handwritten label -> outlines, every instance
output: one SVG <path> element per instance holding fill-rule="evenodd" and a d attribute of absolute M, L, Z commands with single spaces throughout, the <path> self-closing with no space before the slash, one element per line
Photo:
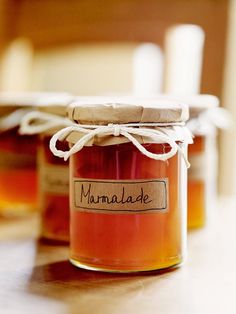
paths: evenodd
<path fill-rule="evenodd" d="M 168 179 L 138 180 L 98 180 L 80 179 L 74 178 L 73 182 L 74 194 L 73 204 L 75 210 L 91 212 L 116 213 L 137 213 L 164 212 L 168 211 Z"/>
<path fill-rule="evenodd" d="M 69 169 L 68 165 L 62 166 L 64 165 L 62 165 L 43 164 L 45 165 L 41 165 L 41 169 L 40 170 L 41 174 L 41 178 L 42 190 L 43 190 L 49 193 L 56 194 L 65 195 L 69 194 Z"/>

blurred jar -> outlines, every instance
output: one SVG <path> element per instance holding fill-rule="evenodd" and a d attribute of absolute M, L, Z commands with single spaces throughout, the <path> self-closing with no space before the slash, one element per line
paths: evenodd
<path fill-rule="evenodd" d="M 190 114 L 190 119 L 186 125 L 190 129 L 194 136 L 194 144 L 189 146 L 189 161 L 191 165 L 188 174 L 188 227 L 191 228 L 202 227 L 206 222 L 209 210 L 216 204 L 217 194 L 217 176 L 218 160 L 217 137 L 217 128 L 225 128 L 229 122 L 228 115 L 224 109 L 218 108 L 219 104 L 219 101 L 217 97 L 210 95 L 197 95 L 189 98 Z"/>
<path fill-rule="evenodd" d="M 28 93 L 1 93 L 0 96 L 0 215 L 7 216 L 18 216 L 34 210 L 37 208 L 37 202 L 38 196 L 37 191 L 36 153 L 37 149 L 37 136 L 26 135 L 22 136 L 18 135 L 18 130 L 21 120 L 25 114 L 33 110 L 34 105 L 36 98 L 36 94 Z"/>
<path fill-rule="evenodd" d="M 50 138 L 59 128 L 73 124 L 70 120 L 66 118 L 66 107 L 72 99 L 72 95 L 60 94 L 47 94 L 39 99 L 37 103 L 36 110 L 28 114 L 22 119 L 21 128 L 20 130 L 22 134 L 39 134 L 40 142 L 38 152 L 39 191 L 40 197 L 41 219 L 41 237 L 48 240 L 63 242 L 69 242 L 69 163 L 55 156 L 50 152 L 49 145 Z M 58 148 L 64 150 L 68 148 L 68 142 L 60 142 Z"/>
<path fill-rule="evenodd" d="M 51 149 L 56 156 L 70 158 L 70 209 L 71 213 L 70 248 L 70 260 L 75 266 L 95 270 L 118 272 L 127 272 L 151 270 L 172 267 L 181 263 L 185 255 L 186 243 L 186 158 L 187 143 L 191 140 L 186 128 L 181 125 L 188 117 L 188 111 L 187 107 L 163 101 L 147 101 L 140 99 L 108 97 L 104 98 L 92 98 L 78 101 L 68 107 L 69 117 L 78 125 L 62 130 L 54 135 L 51 141 Z M 63 152 L 57 149 L 57 141 L 65 137 L 70 143 L 70 150 Z"/>

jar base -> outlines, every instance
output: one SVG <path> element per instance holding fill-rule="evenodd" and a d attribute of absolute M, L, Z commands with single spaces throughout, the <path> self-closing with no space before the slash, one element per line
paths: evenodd
<path fill-rule="evenodd" d="M 72 258 L 68 259 L 72 265 L 82 269 L 94 271 L 112 273 L 137 273 L 142 272 L 157 271 L 166 270 L 166 271 L 180 267 L 183 263 L 183 258 L 179 258 L 172 261 L 174 262 L 167 265 L 155 266 L 151 267 L 131 269 L 126 268 L 128 269 L 109 268 L 109 266 L 99 267 L 99 265 L 89 265 L 87 262 L 86 264 Z"/>

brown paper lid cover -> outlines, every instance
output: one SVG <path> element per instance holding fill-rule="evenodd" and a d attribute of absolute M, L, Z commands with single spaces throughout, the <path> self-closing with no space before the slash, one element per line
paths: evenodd
<path fill-rule="evenodd" d="M 48 109 L 50 113 L 50 107 L 51 111 L 55 111 L 62 115 L 66 115 L 66 107 L 71 100 L 73 99 L 71 95 L 66 93 L 57 93 L 51 92 L 53 93 L 41 92 L 2 92 L 0 95 L 0 116 L 6 115 L 18 109 L 23 108 L 28 108 L 39 109 L 43 111 Z"/>
<path fill-rule="evenodd" d="M 183 102 L 161 98 L 149 99 L 138 97 L 81 97 L 68 106 L 68 115 L 71 120 L 81 124 L 92 124 L 105 125 L 111 123 L 123 124 L 132 123 L 166 123 L 185 122 L 189 116 L 188 106 Z"/>
<path fill-rule="evenodd" d="M 162 94 L 159 96 L 173 101 L 182 102 L 186 103 L 189 107 L 189 111 L 190 119 L 195 116 L 206 110 L 214 108 L 219 107 L 219 98 L 213 95 L 207 94 L 186 95 L 180 95 L 166 94 Z"/>

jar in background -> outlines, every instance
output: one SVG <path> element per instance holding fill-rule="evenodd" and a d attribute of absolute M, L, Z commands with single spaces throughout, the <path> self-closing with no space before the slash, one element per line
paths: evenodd
<path fill-rule="evenodd" d="M 41 236 L 46 239 L 51 240 L 62 241 L 69 242 L 69 163 L 54 156 L 49 149 L 49 144 L 50 136 L 46 136 L 42 135 L 40 138 L 39 157 L 39 170 L 40 176 L 41 216 Z M 60 148 L 66 149 L 69 145 L 65 142 L 60 144 Z"/>
<path fill-rule="evenodd" d="M 55 134 L 50 143 L 51 149 L 55 155 L 66 159 L 70 157 L 70 209 L 71 213 L 70 246 L 70 261 L 76 266 L 88 269 L 115 272 L 128 272 L 145 271 L 172 267 L 181 263 L 185 255 L 186 242 L 186 155 L 187 145 L 191 140 L 183 124 L 188 119 L 188 109 L 183 105 L 157 100 L 148 102 L 143 99 L 119 99 L 110 97 L 103 99 L 92 98 L 85 101 L 81 100 L 70 105 L 68 110 L 70 119 L 78 123 Z M 57 140 L 66 137 L 70 145 L 70 150 L 63 152 L 57 149 Z"/>
<path fill-rule="evenodd" d="M 217 126 L 222 120 L 223 111 L 221 108 L 217 108 L 219 105 L 219 101 L 217 97 L 209 95 L 197 95 L 189 98 L 190 118 L 187 125 L 194 137 L 193 139 L 193 143 L 189 148 L 189 161 L 191 165 L 188 174 L 188 227 L 191 228 L 201 227 L 205 225 L 209 211 L 215 204 L 217 196 L 217 170 L 218 162 L 217 139 Z"/>
<path fill-rule="evenodd" d="M 33 110 L 35 95 L 30 93 L 0 93 L 0 215 L 5 216 L 20 216 L 37 209 L 37 203 L 38 197 L 36 163 L 37 140 L 37 136 L 27 136 L 29 135 L 19 136 L 18 131 L 19 125 L 22 118 L 25 114 Z"/>
<path fill-rule="evenodd" d="M 54 242 L 69 242 L 69 163 L 53 155 L 49 149 L 49 141 L 53 133 L 57 131 L 60 127 L 71 125 L 71 122 L 66 117 L 66 108 L 72 97 L 72 96 L 65 94 L 48 94 L 38 100 L 36 110 L 30 113 L 23 118 L 21 126 L 21 133 L 26 134 L 39 134 L 40 142 L 38 152 L 39 191 L 40 197 L 41 221 L 41 237 Z M 64 150 L 68 148 L 68 142 L 60 142 L 58 148 Z"/>

